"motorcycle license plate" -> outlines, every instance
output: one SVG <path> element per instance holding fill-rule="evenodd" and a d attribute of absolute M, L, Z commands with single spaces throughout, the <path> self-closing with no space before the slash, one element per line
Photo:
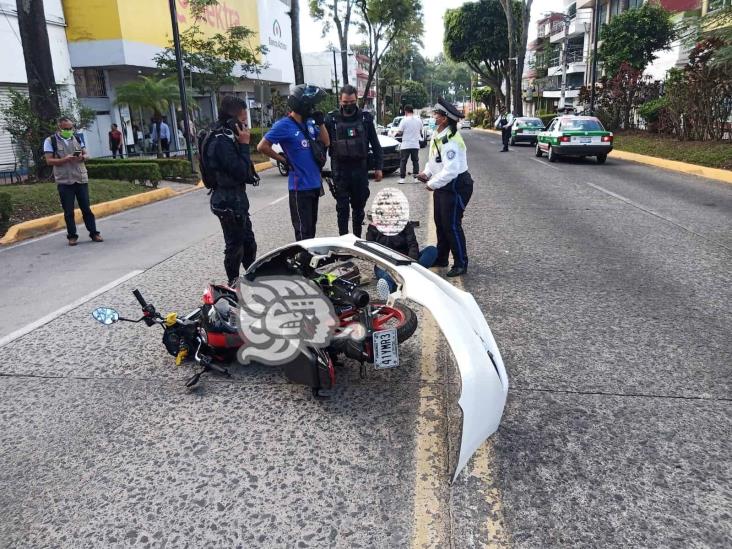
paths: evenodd
<path fill-rule="evenodd" d="M 376 369 L 385 369 L 394 368 L 399 365 L 399 357 L 397 333 L 397 329 L 393 328 L 374 332 L 373 335 L 374 365 Z"/>

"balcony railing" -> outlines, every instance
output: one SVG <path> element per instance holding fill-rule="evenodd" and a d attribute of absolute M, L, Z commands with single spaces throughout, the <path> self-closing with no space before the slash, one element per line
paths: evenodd
<path fill-rule="evenodd" d="M 576 48 L 569 47 L 567 52 L 567 56 L 566 60 L 567 64 L 580 63 L 584 62 L 584 52 L 582 47 Z M 549 59 L 549 66 L 560 66 L 562 62 L 562 52 L 557 52 L 552 55 Z"/>
<path fill-rule="evenodd" d="M 556 21 L 552 22 L 551 27 L 551 31 L 550 31 L 552 35 L 557 34 L 564 31 L 564 21 L 560 20 Z"/>

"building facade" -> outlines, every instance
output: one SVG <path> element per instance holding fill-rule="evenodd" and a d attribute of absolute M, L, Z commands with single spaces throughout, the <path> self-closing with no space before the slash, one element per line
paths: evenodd
<path fill-rule="evenodd" d="M 86 133 L 88 147 L 93 156 L 108 156 L 106 135 L 113 122 L 122 129 L 128 146 L 135 144 L 137 132 L 149 133 L 151 113 L 117 104 L 115 90 L 119 85 L 134 80 L 140 75 L 150 75 L 156 71 L 155 56 L 171 43 L 172 33 L 168 0 L 63 0 L 71 64 L 80 101 L 97 111 L 96 122 Z M 243 78 L 234 85 L 222 88 L 221 93 L 238 95 L 249 103 L 253 124 L 269 123 L 272 90 L 287 90 L 294 79 L 291 51 L 292 47 L 289 20 L 289 0 L 221 0 L 218 5 L 209 8 L 199 26 L 205 36 L 211 37 L 237 25 L 245 26 L 254 31 L 251 45 L 263 44 L 268 50 L 259 72 L 247 73 L 238 67 L 234 74 Z M 198 109 L 196 116 L 199 125 L 207 124 L 216 117 L 217 96 L 195 96 Z M 177 0 L 178 22 L 181 32 L 193 23 L 188 0 Z M 172 130 L 178 126 L 182 118 L 180 106 L 171 106 L 166 119 Z M 171 149 L 184 149 L 184 143 L 176 131 L 172 131 Z M 142 144 L 137 143 L 138 150 L 149 144 L 144 138 Z"/>
<path fill-rule="evenodd" d="M 15 0 L 0 0 L 0 52 L 2 52 L 2 61 L 0 65 L 0 103 L 6 103 L 11 89 L 27 94 L 27 80 L 22 43 L 20 38 Z M 61 0 L 44 0 L 44 11 L 56 83 L 61 101 L 76 97 L 72 68 L 65 30 L 66 24 Z M 17 152 L 9 134 L 0 128 L 0 166 L 10 166 L 20 163 Z"/>

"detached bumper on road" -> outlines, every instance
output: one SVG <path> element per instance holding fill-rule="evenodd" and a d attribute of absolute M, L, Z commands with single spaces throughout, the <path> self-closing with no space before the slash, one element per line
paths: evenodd
<path fill-rule="evenodd" d="M 552 147 L 555 154 L 566 156 L 593 156 L 610 153 L 612 150 L 612 145 L 561 145 L 561 146 Z"/>

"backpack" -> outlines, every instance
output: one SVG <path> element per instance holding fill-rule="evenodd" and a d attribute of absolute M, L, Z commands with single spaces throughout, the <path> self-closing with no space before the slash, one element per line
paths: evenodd
<path fill-rule="evenodd" d="M 321 171 L 327 161 L 327 147 L 320 141 L 312 137 L 306 127 L 307 122 L 305 125 L 300 123 L 291 117 L 291 118 L 300 129 L 305 137 L 310 143 L 310 148 L 314 161 Z"/>
<path fill-rule="evenodd" d="M 212 138 L 215 138 L 215 134 L 214 130 L 203 130 L 199 133 L 197 142 L 199 154 L 199 169 L 204 186 L 211 191 L 216 189 L 217 183 L 216 172 L 209 166 L 208 157 L 209 149 L 212 144 Z"/>
<path fill-rule="evenodd" d="M 211 147 L 215 144 L 214 140 L 220 136 L 225 135 L 221 128 L 216 128 L 209 130 L 202 130 L 199 134 L 198 139 L 199 161 L 199 168 L 204 185 L 210 192 L 217 189 L 218 185 L 218 179 L 216 167 L 211 162 L 210 155 L 212 151 Z M 252 162 L 249 162 L 249 177 L 242 183 L 258 186 L 260 179 Z"/>

